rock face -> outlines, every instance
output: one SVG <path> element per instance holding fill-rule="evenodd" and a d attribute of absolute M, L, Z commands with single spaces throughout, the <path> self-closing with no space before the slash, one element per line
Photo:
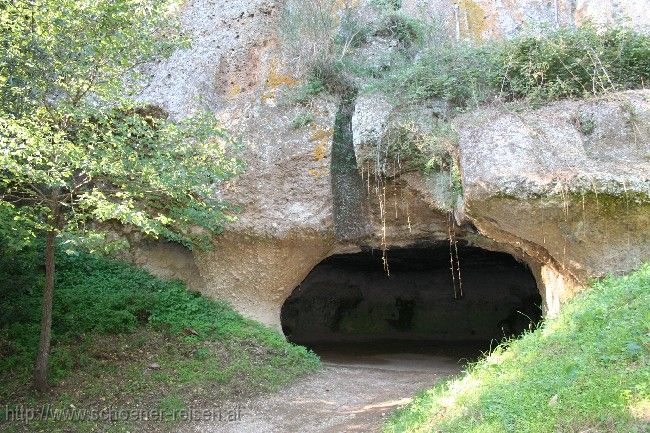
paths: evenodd
<path fill-rule="evenodd" d="M 131 256 L 134 262 L 164 277 L 185 279 L 192 289 L 229 302 L 245 315 L 279 328 L 281 305 L 316 265 L 332 254 L 387 247 L 406 246 L 422 241 L 447 243 L 450 236 L 474 246 L 508 253 L 531 267 L 550 314 L 589 277 L 629 270 L 650 257 L 650 210 L 648 199 L 650 184 L 650 91 L 627 92 L 587 101 L 567 101 L 534 111 L 493 108 L 462 116 L 455 123 L 459 135 L 462 194 L 455 190 L 449 171 L 425 177 L 417 172 L 387 167 L 380 177 L 372 163 L 377 146 L 395 118 L 411 122 L 427 131 L 436 119 L 446 117 L 448 108 L 434 103 L 407 111 L 396 109 L 390 101 L 377 94 L 360 97 L 351 107 L 332 97 L 319 96 L 298 104 L 292 96 L 301 83 L 288 70 L 278 45 L 279 2 L 264 0 L 192 0 L 180 10 L 184 26 L 193 39 L 194 46 L 149 69 L 153 80 L 140 98 L 162 107 L 175 118 L 182 118 L 202 108 L 215 112 L 232 132 L 242 137 L 246 172 L 219 190 L 223 197 L 242 207 L 239 219 L 214 240 L 214 251 L 192 252 L 164 243 L 135 244 Z M 606 22 L 628 16 L 639 29 L 648 22 L 646 1 L 556 2 L 529 0 L 522 2 L 482 0 L 458 2 L 403 0 L 403 11 L 422 17 L 444 15 L 450 31 L 465 37 L 510 37 L 529 24 L 542 22 L 574 24 L 591 17 Z"/>
<path fill-rule="evenodd" d="M 190 253 L 165 244 L 159 245 L 157 250 L 149 245 L 135 247 L 132 256 L 135 262 L 160 276 L 187 280 L 191 288 L 231 303 L 243 313 L 271 325 L 279 324 L 279 307 L 311 269 L 328 253 L 332 243 L 332 195 L 330 185 L 330 159 L 336 101 L 330 98 L 313 99 L 308 106 L 293 103 L 287 93 L 298 85 L 298 81 L 283 69 L 276 35 L 281 3 L 265 0 L 192 0 L 180 10 L 182 25 L 192 38 L 192 47 L 173 54 L 171 58 L 151 68 L 152 82 L 141 96 L 143 100 L 159 105 L 175 118 L 182 118 L 202 109 L 213 111 L 233 134 L 242 138 L 243 146 L 241 157 L 247 164 L 246 171 L 234 181 L 219 188 L 224 198 L 241 207 L 237 222 L 228 227 L 228 233 L 215 239 L 214 251 Z M 300 116 L 311 118 L 310 124 L 297 128 L 292 124 Z M 176 263 L 184 263 L 183 269 L 169 263 L 175 261 L 170 256 L 176 257 Z"/>
<path fill-rule="evenodd" d="M 183 5 L 180 14 L 182 28 L 192 40 L 191 48 L 177 51 L 167 60 L 149 70 L 152 79 L 142 95 L 142 99 L 158 104 L 174 117 L 180 118 L 204 108 L 219 110 L 231 105 L 233 99 L 243 93 L 259 91 L 260 87 L 272 67 L 271 54 L 275 39 L 274 25 L 279 10 L 277 2 L 266 0 L 239 1 L 235 0 L 190 0 Z"/>
<path fill-rule="evenodd" d="M 618 23 L 629 25 L 638 30 L 646 32 L 650 32 L 650 3 L 646 0 L 624 0 L 606 1 L 576 0 L 574 16 L 577 25 L 590 21 L 596 24 L 603 25 Z"/>
<path fill-rule="evenodd" d="M 620 273 L 632 270 L 650 258 L 650 91 L 630 91 L 584 101 L 564 101 L 537 110 L 517 112 L 500 109 L 483 110 L 457 119 L 460 135 L 460 161 L 464 191 L 465 213 L 482 234 L 499 242 L 516 246 L 522 253 L 578 282 L 610 272 Z"/>
<path fill-rule="evenodd" d="M 650 5 L 647 0 L 524 0 L 517 1 L 507 0 L 402 0 L 402 10 L 412 16 L 425 19 L 443 26 L 449 33 L 463 39 L 469 37 L 482 39 L 509 38 L 515 36 L 522 31 L 535 31 L 543 27 L 579 26 L 589 22 L 599 25 L 619 24 L 628 25 L 640 31 L 650 32 Z"/>

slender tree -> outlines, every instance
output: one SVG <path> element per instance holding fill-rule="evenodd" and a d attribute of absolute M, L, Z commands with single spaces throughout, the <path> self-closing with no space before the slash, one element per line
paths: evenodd
<path fill-rule="evenodd" d="M 239 172 L 241 164 L 232 156 L 237 144 L 209 114 L 200 114 L 181 122 L 173 122 L 158 108 L 137 103 L 130 97 L 138 88 L 127 83 L 143 82 L 137 71 L 140 66 L 165 56 L 184 44 L 169 13 L 171 4 L 165 0 L 14 0 L 0 3 L 0 175 L 0 215 L 11 216 L 20 245 L 37 236 L 45 236 L 45 285 L 43 293 L 41 334 L 34 376 L 35 387 L 42 392 L 48 389 L 47 368 L 51 337 L 52 307 L 55 282 L 55 248 L 62 241 L 70 248 L 89 248 L 102 243 L 108 228 L 116 222 L 154 238 L 163 237 L 191 248 L 210 246 L 210 237 L 232 218 L 227 205 L 217 198 L 218 184 Z"/>

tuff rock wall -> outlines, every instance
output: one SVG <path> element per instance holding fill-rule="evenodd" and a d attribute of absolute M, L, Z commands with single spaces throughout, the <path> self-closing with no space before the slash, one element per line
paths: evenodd
<path fill-rule="evenodd" d="M 238 220 L 216 239 L 214 251 L 193 253 L 166 243 L 135 243 L 130 256 L 137 263 L 162 276 L 187 280 L 191 288 L 229 302 L 244 314 L 278 328 L 282 304 L 313 267 L 331 254 L 358 251 L 360 247 L 405 246 L 422 240 L 447 242 L 452 226 L 454 237 L 485 249 L 506 252 L 531 267 L 550 314 L 590 277 L 627 271 L 650 258 L 650 155 L 650 91 L 627 92 L 587 101 L 567 101 L 536 109 L 489 108 L 458 118 L 462 196 L 452 195 L 445 175 L 424 177 L 417 173 L 401 173 L 388 180 L 381 195 L 374 193 L 374 175 L 362 156 L 380 139 L 395 108 L 380 95 L 360 97 L 348 111 L 349 143 L 357 174 L 348 171 L 345 180 L 332 160 L 333 147 L 341 144 L 334 131 L 341 103 L 335 97 L 317 96 L 306 105 L 296 104 L 289 95 L 301 82 L 280 47 L 277 26 L 283 2 L 266 0 L 196 0 L 185 2 L 180 11 L 184 28 L 193 39 L 193 47 L 176 52 L 171 58 L 148 69 L 152 81 L 140 98 L 157 105 L 179 119 L 203 108 L 215 112 L 230 130 L 243 138 L 246 172 L 220 190 L 223 197 L 243 207 Z M 534 26 L 579 25 L 589 20 L 602 23 L 621 22 L 645 30 L 650 22 L 648 0 L 575 1 L 441 0 L 433 1 L 403 0 L 402 11 L 423 18 L 438 19 L 449 32 L 461 38 L 502 38 Z M 406 115 L 425 125 L 445 107 L 428 106 Z M 595 127 L 588 135 L 581 131 L 579 118 L 585 113 L 593 118 Z M 308 126 L 295 128 L 293 120 L 307 111 L 314 119 Z M 355 217 L 353 236 L 341 231 Z"/>

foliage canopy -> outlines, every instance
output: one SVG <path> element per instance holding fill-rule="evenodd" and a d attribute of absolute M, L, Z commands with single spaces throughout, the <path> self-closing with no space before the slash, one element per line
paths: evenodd
<path fill-rule="evenodd" d="M 3 48 L 0 64 L 0 204 L 5 218 L 10 216 L 33 236 L 39 231 L 56 230 L 66 235 L 92 234 L 90 222 L 115 220 L 155 237 L 160 236 L 191 246 L 205 233 L 218 231 L 229 217 L 225 212 L 225 204 L 214 198 L 214 185 L 238 172 L 241 164 L 230 155 L 236 143 L 210 115 L 198 115 L 182 122 L 172 122 L 156 107 L 144 106 L 132 99 L 142 80 L 138 73 L 139 65 L 167 56 L 174 49 L 186 45 L 168 11 L 173 3 L 155 0 L 85 1 L 58 0 L 32 1 L 17 0 L 0 8 L 0 44 Z M 15 234 L 26 235 L 25 231 L 14 230 Z"/>

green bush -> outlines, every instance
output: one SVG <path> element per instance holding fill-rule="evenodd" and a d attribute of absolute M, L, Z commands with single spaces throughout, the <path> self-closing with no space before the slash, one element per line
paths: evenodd
<path fill-rule="evenodd" d="M 620 90 L 640 87 L 650 80 L 650 37 L 632 30 L 619 28 L 600 30 L 589 25 L 578 29 L 568 28 L 537 36 L 521 36 L 508 41 L 476 44 L 472 42 L 448 42 L 436 44 L 419 54 L 417 61 L 392 71 L 377 85 L 388 91 L 406 95 L 407 99 L 419 100 L 431 98 L 442 98 L 461 108 L 477 105 L 493 99 L 513 100 L 526 99 L 543 102 L 570 97 L 582 97 L 614 90 Z"/>
<path fill-rule="evenodd" d="M 298 87 L 292 98 L 295 103 L 300 104 L 306 104 L 310 99 L 310 98 L 319 94 L 325 90 L 325 86 L 321 81 L 310 75 L 307 81 L 302 85 Z"/>
<path fill-rule="evenodd" d="M 379 8 L 390 11 L 396 11 L 400 9 L 402 5 L 402 0 L 372 0 L 372 3 L 379 7 Z"/>
<path fill-rule="evenodd" d="M 531 98 L 541 100 L 550 100 L 569 97 L 581 97 L 613 90 L 618 90 L 639 87 L 650 79 L 650 37 L 627 29 L 617 28 L 601 31 L 591 26 L 586 26 L 579 29 L 563 29 L 544 37 L 523 36 L 499 46 L 494 58 L 496 74 L 493 85 L 501 90 L 507 98 Z"/>
<path fill-rule="evenodd" d="M 316 0 L 312 2 L 304 2 L 296 0 L 286 1 L 279 23 L 279 32 L 285 51 L 289 52 L 292 57 L 296 57 L 301 64 L 298 66 L 308 65 L 317 60 L 331 55 L 334 40 L 338 25 L 336 18 L 337 5 L 335 0 Z"/>
<path fill-rule="evenodd" d="M 324 89 L 331 94 L 338 95 L 345 99 L 353 98 L 357 92 L 357 88 L 346 73 L 343 63 L 339 62 L 322 61 L 313 64 L 311 70 L 310 77 L 310 81 L 321 83 Z"/>
<path fill-rule="evenodd" d="M 439 98 L 449 101 L 455 106 L 465 107 L 485 101 L 492 92 L 490 76 L 492 54 L 490 46 L 476 46 L 469 43 L 452 44 L 448 42 L 422 52 L 416 61 L 408 63 L 386 74 L 382 80 L 374 85 L 379 87 L 387 93 L 398 93 L 402 98 L 416 101 L 433 98 Z"/>
<path fill-rule="evenodd" d="M 399 12 L 392 12 L 383 16 L 379 27 L 375 33 L 378 36 L 389 37 L 398 41 L 402 47 L 407 48 L 420 42 L 423 36 L 423 24 L 419 21 Z"/>
<path fill-rule="evenodd" d="M 372 29 L 361 19 L 358 7 L 336 0 L 315 0 L 307 2 L 300 0 L 290 0 L 285 3 L 280 23 L 280 35 L 284 51 L 291 58 L 294 71 L 299 75 L 307 77 L 309 82 L 321 84 L 323 89 L 331 93 L 347 98 L 357 90 L 346 74 L 343 61 L 354 49 L 365 43 Z M 299 90 L 298 101 L 303 103 L 310 94 L 314 94 L 321 90 L 312 89 L 308 88 Z"/>
<path fill-rule="evenodd" d="M 441 120 L 433 122 L 433 127 L 428 131 L 422 131 L 417 124 L 410 122 L 399 122 L 390 125 L 377 151 L 378 155 L 372 158 L 376 165 L 375 170 L 389 176 L 398 167 L 400 172 L 420 171 L 425 174 L 433 172 L 448 171 L 453 167 L 453 152 L 457 145 L 457 134 L 448 122 Z"/>
<path fill-rule="evenodd" d="M 343 49 L 357 48 L 367 41 L 372 29 L 359 19 L 357 13 L 357 9 L 348 8 L 344 8 L 342 14 L 338 30 L 334 38 L 335 44 Z"/>
<path fill-rule="evenodd" d="M 340 95 L 354 95 L 356 82 L 365 82 L 366 92 L 378 87 L 386 92 L 399 94 L 400 99 L 421 100 L 431 98 L 443 98 L 461 109 L 497 99 L 505 100 L 524 99 L 541 102 L 571 97 L 582 97 L 609 91 L 642 87 L 650 78 L 650 36 L 625 28 L 602 29 L 589 25 L 578 28 L 565 28 L 534 35 L 522 35 L 511 40 L 491 42 L 464 41 L 458 42 L 451 39 L 439 22 L 425 23 L 400 12 L 400 1 L 375 0 L 383 14 L 373 34 L 397 40 L 399 49 L 390 54 L 395 58 L 387 64 L 388 71 L 371 63 L 377 58 L 358 61 L 354 50 L 366 42 L 373 26 L 361 17 L 358 8 L 332 0 L 319 0 L 311 2 L 292 1 L 287 4 L 281 27 L 285 49 L 297 60 L 297 69 L 321 84 L 328 92 Z"/>
<path fill-rule="evenodd" d="M 298 74 L 308 74 L 315 66 L 324 64 L 337 63 L 342 56 L 344 50 L 362 43 L 367 33 L 359 21 L 357 16 L 358 8 L 354 8 L 335 0 L 289 0 L 284 3 L 284 7 L 279 22 L 279 33 L 284 51 L 292 60 L 292 65 Z"/>

